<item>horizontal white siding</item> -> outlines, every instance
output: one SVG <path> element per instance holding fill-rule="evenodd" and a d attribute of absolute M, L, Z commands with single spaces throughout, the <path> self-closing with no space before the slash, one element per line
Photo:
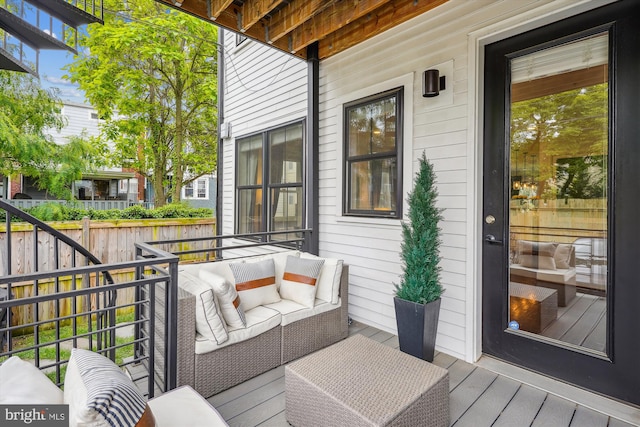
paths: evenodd
<path fill-rule="evenodd" d="M 439 195 L 438 203 L 443 209 L 441 257 L 443 293 L 437 341 L 437 349 L 464 359 L 469 359 L 467 314 L 469 289 L 477 285 L 479 279 L 468 274 L 469 248 L 475 236 L 468 236 L 469 221 L 476 221 L 477 212 L 469 212 L 469 183 L 478 179 L 468 168 L 476 160 L 469 151 L 469 100 L 475 98 L 468 91 L 468 81 L 474 79 L 468 69 L 469 33 L 548 2 L 531 0 L 505 1 L 452 1 L 321 63 L 320 98 L 320 251 L 321 255 L 342 258 L 350 265 L 350 315 L 355 319 L 391 332 L 396 332 L 393 302 L 394 284 L 398 282 L 401 271 L 400 255 L 401 223 L 394 220 L 354 221 L 341 217 L 336 208 L 342 198 L 341 131 L 341 104 L 360 98 L 369 86 L 379 91 L 379 84 L 410 74 L 414 82 L 405 90 L 412 90 L 413 103 L 405 106 L 405 118 L 412 121 L 411 140 L 405 140 L 410 158 L 404 158 L 404 167 L 412 177 L 418 166 L 417 160 L 422 153 L 433 163 L 437 175 Z M 441 92 L 440 98 L 422 98 L 421 93 L 422 72 L 431 66 L 452 62 L 453 74 L 446 75 L 447 83 L 446 92 Z M 405 198 L 411 188 L 404 188 Z"/>
<path fill-rule="evenodd" d="M 478 202 L 480 198 L 479 145 L 475 126 L 477 101 L 476 78 L 477 58 L 468 56 L 476 50 L 475 39 L 480 36 L 521 32 L 540 24 L 533 23 L 543 14 L 547 20 L 559 19 L 571 13 L 565 11 L 579 4 L 592 5 L 606 0 L 451 0 L 434 10 L 321 62 L 320 67 L 319 223 L 320 255 L 343 259 L 350 267 L 350 285 L 349 314 L 352 318 L 393 333 L 396 329 L 393 303 L 394 287 L 401 274 L 400 250 L 401 238 L 401 221 L 397 220 L 342 217 L 342 104 L 400 86 L 405 86 L 404 197 L 410 191 L 420 155 L 424 152 L 435 168 L 440 196 L 437 202 L 443 210 L 441 257 L 443 295 L 436 349 L 466 360 L 478 357 L 480 283 L 476 262 L 480 238 L 474 232 L 479 216 Z M 306 116 L 306 65 L 255 43 L 234 51 L 232 37 L 227 37 L 225 121 L 232 121 L 234 138 Z M 233 233 L 234 185 L 233 138 L 224 143 L 224 234 Z M 422 98 L 421 93 L 422 71 L 434 66 L 446 70 L 447 87 L 438 98 Z"/>
<path fill-rule="evenodd" d="M 85 135 L 86 136 L 98 136 L 100 132 L 99 125 L 99 120 L 95 119 L 91 119 L 91 113 L 97 112 L 92 106 L 70 103 L 65 103 L 62 110 L 63 115 L 65 122 L 65 126 L 59 131 L 52 128 L 49 132 L 56 143 L 61 144 L 69 142 L 69 137 Z"/>
<path fill-rule="evenodd" d="M 307 112 L 307 64 L 303 61 L 259 43 L 247 40 L 239 46 L 235 47 L 235 34 L 227 31 L 224 44 L 225 78 L 224 83 L 224 121 L 232 124 L 232 138 L 223 141 L 223 191 L 221 196 L 223 205 L 222 234 L 235 234 L 235 139 L 239 138 L 306 118 Z"/>

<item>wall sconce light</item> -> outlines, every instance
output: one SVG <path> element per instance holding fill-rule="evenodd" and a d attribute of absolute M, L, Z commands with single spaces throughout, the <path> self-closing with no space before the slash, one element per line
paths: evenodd
<path fill-rule="evenodd" d="M 439 70 L 435 69 L 430 69 L 423 72 L 423 97 L 433 97 L 438 96 L 440 91 L 446 89 L 446 83 L 445 76 L 439 76 Z"/>

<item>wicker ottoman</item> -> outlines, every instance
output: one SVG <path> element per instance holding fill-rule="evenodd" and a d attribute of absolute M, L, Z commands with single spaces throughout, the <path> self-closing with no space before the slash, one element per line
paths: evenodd
<path fill-rule="evenodd" d="M 356 335 L 291 363 L 285 367 L 286 401 L 286 420 L 295 426 L 449 426 L 449 378 L 446 370 L 360 335 Z"/>

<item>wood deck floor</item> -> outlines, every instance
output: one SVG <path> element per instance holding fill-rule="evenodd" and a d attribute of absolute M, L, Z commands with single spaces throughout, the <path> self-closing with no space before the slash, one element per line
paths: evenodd
<path fill-rule="evenodd" d="M 450 380 L 450 405 L 451 425 L 458 427 L 471 426 L 475 427 L 492 426 L 517 427 L 521 426 L 584 427 L 619 427 L 632 425 L 541 390 L 460 360 L 439 352 L 433 363 L 449 370 Z M 231 426 L 269 426 L 273 427 L 288 426 L 285 416 L 285 398 L 284 367 L 281 366 L 208 399 Z M 362 334 L 391 347 L 398 348 L 397 336 L 355 322 L 350 328 L 350 334 Z"/>

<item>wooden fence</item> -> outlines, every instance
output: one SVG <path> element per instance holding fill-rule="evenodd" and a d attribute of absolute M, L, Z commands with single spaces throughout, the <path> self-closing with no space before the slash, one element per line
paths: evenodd
<path fill-rule="evenodd" d="M 215 218 L 198 219 L 186 218 L 184 219 L 155 219 L 135 220 L 91 221 L 87 219 L 80 221 L 49 223 L 50 225 L 84 246 L 106 265 L 135 260 L 135 247 L 133 243 L 186 238 L 210 237 L 215 235 Z M 56 248 L 54 237 L 42 231 L 35 235 L 31 224 L 12 224 L 11 233 L 12 261 L 10 273 L 16 275 L 49 271 L 57 269 L 67 269 L 84 265 L 79 255 L 74 263 L 72 250 L 63 244 Z M 58 292 L 89 286 L 95 286 L 95 279 L 82 277 L 73 279 L 71 275 L 58 283 Z M 34 283 L 30 282 L 12 283 L 13 299 L 34 295 Z M 174 245 L 164 245 L 163 249 L 170 251 L 197 249 L 214 249 L 210 239 L 201 243 Z M 33 313 L 28 308 L 12 310 L 12 324 L 17 325 L 33 322 Z M 111 270 L 115 282 L 122 282 L 133 279 L 134 273 L 131 269 Z M 57 292 L 54 280 L 39 280 L 38 285 L 38 294 Z M 39 318 L 42 320 L 54 317 L 55 303 L 43 304 L 39 308 Z M 118 301 L 120 305 L 134 300 L 133 289 L 118 293 Z M 0 252 L 0 274 L 7 274 L 8 263 L 6 250 Z M 209 254 L 188 255 L 180 257 L 184 261 L 197 261 L 207 257 L 213 258 L 213 251 Z M 1 225 L 0 230 L 0 248 L 6 248 L 6 225 Z M 60 304 L 60 315 L 70 314 L 70 301 L 65 301 Z M 77 301 L 82 306 L 95 303 L 87 301 Z M 58 252 L 58 265 L 56 265 L 56 252 Z"/>

